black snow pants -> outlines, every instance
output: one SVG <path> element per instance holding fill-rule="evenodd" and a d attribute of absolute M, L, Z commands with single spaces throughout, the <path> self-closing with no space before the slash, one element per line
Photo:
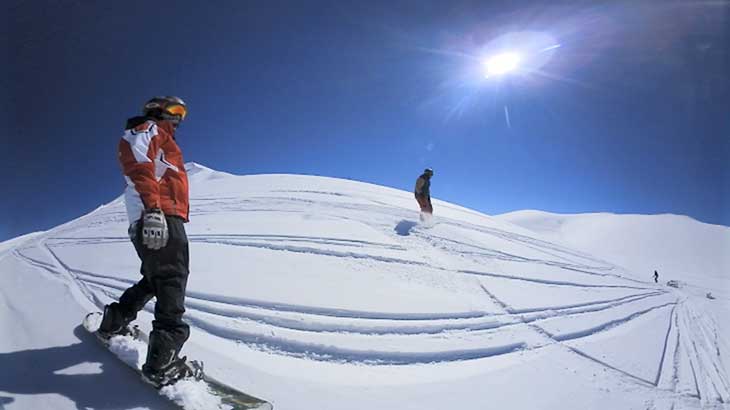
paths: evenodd
<path fill-rule="evenodd" d="M 130 237 L 138 255 L 141 260 L 141 269 L 142 279 L 124 292 L 119 301 L 119 307 L 127 317 L 136 317 L 137 312 L 141 310 L 150 299 L 156 296 L 155 313 L 155 318 L 153 322 L 153 333 L 164 333 L 164 337 L 156 339 L 169 341 L 174 346 L 166 346 L 179 352 L 189 335 L 189 326 L 183 322 L 182 317 L 185 311 L 184 303 L 187 280 L 189 273 L 189 254 L 188 241 L 184 226 L 184 222 L 181 218 L 173 216 L 166 216 L 169 234 L 168 244 L 159 250 L 152 250 L 142 244 L 142 221 L 130 226 Z"/>

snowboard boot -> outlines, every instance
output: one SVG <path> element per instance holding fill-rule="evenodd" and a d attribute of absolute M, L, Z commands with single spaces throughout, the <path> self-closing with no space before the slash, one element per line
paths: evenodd
<path fill-rule="evenodd" d="M 164 331 L 154 330 L 151 332 L 146 361 L 142 368 L 142 377 L 144 381 L 158 388 L 173 384 L 179 380 L 187 377 L 194 376 L 193 370 L 188 366 L 186 357 L 178 358 L 178 348 L 169 334 Z"/>
<path fill-rule="evenodd" d="M 98 330 L 97 333 L 100 337 L 107 340 L 113 336 L 119 335 L 136 337 L 138 333 L 137 328 L 132 328 L 128 325 L 134 320 L 136 315 L 132 316 L 125 316 L 120 308 L 117 302 L 105 306 L 102 321 Z"/>

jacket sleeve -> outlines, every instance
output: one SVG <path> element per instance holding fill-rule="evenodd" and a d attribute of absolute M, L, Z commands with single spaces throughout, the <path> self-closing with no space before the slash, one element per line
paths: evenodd
<path fill-rule="evenodd" d="M 164 134 L 160 134 L 157 125 L 153 122 L 147 122 L 134 129 L 126 131 L 119 144 L 119 160 L 124 174 L 132 184 L 142 200 L 145 209 L 160 208 L 160 186 L 155 173 L 155 159 L 158 154 Z"/>

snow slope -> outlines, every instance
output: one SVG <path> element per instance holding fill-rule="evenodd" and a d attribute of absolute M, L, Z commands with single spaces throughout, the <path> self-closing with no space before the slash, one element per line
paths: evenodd
<path fill-rule="evenodd" d="M 661 278 L 690 280 L 725 279 L 730 273 L 730 227 L 702 223 L 685 216 L 667 214 L 661 215 L 621 215 L 604 213 L 584 214 L 556 214 L 538 211 L 519 211 L 497 216 L 500 220 L 507 221 L 531 230 L 550 240 L 560 242 L 612 261 L 628 269 L 639 277 L 649 279 L 655 270 L 659 271 Z"/>
<path fill-rule="evenodd" d="M 625 268 L 628 275 L 649 280 L 656 269 L 660 275 L 660 284 L 671 280 L 679 282 L 683 297 L 691 298 L 695 309 L 701 309 L 692 314 L 692 320 L 706 321 L 703 316 L 708 315 L 713 318 L 723 318 L 713 325 L 715 334 L 709 337 L 724 340 L 730 340 L 730 323 L 726 318 L 730 316 L 730 227 L 702 223 L 686 216 L 666 214 L 660 215 L 621 215 L 605 213 L 577 214 L 557 214 L 532 210 L 523 210 L 500 215 L 496 218 L 528 229 L 548 240 L 566 245 L 614 262 Z M 715 299 L 710 301 L 705 297 L 709 291 Z M 726 366 L 725 372 L 730 371 Z"/>
<path fill-rule="evenodd" d="M 35 232 L 29 234 L 23 235 L 6 241 L 0 242 L 0 258 L 4 256 L 6 253 L 11 252 L 15 248 L 22 245 L 26 241 L 28 241 L 37 236 L 43 233 L 41 232 Z"/>
<path fill-rule="evenodd" d="M 293 175 L 233 176 L 190 163 L 192 219 L 186 227 L 192 247 L 186 318 L 193 330 L 183 353 L 206 362 L 206 372 L 247 392 L 271 401 L 276 409 L 587 409 L 630 409 L 723 408 L 730 399 L 727 362 L 730 341 L 718 332 L 717 320 L 698 299 L 682 290 L 658 285 L 585 251 L 572 248 L 549 236 L 436 199 L 433 225 L 420 225 L 411 193 L 364 183 L 330 178 Z M 79 327 L 83 315 L 117 298 L 126 287 L 139 279 L 138 261 L 126 234 L 126 214 L 120 198 L 85 216 L 11 246 L 0 261 L 0 405 L 8 409 L 158 409 L 171 408 L 170 403 L 134 379 L 134 374 L 94 343 Z M 154 305 L 149 304 L 138 321 L 149 330 Z"/>

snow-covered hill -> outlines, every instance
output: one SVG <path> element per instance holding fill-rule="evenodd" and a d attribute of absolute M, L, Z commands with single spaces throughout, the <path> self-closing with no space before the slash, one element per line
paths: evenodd
<path fill-rule="evenodd" d="M 718 329 L 715 306 L 727 306 L 729 301 L 717 299 L 714 306 L 684 290 L 657 285 L 625 264 L 620 268 L 601 251 L 595 255 L 565 240 L 435 199 L 435 217 L 432 226 L 420 225 L 411 193 L 364 183 L 321 177 L 289 175 L 232 176 L 191 163 L 191 222 L 187 226 L 192 251 L 186 318 L 194 329 L 182 353 L 205 361 L 207 372 L 241 389 L 271 401 L 277 409 L 621 409 L 722 408 L 730 399 L 727 358 L 730 341 Z M 9 409 L 96 409 L 171 408 L 169 403 L 134 379 L 134 374 L 96 345 L 79 327 L 83 315 L 117 298 L 126 287 L 139 279 L 137 258 L 126 236 L 126 214 L 120 198 L 86 216 L 9 246 L 0 263 L 0 404 Z M 139 318 L 142 328 L 150 328 L 152 303 Z"/>
<path fill-rule="evenodd" d="M 519 211 L 497 216 L 502 220 L 527 228 L 547 238 L 604 258 L 627 268 L 631 272 L 648 279 L 656 269 L 666 278 L 699 281 L 710 279 L 727 279 L 730 275 L 730 227 L 702 223 L 685 216 L 667 214 L 663 215 L 621 215 L 604 213 L 582 214 L 556 214 L 539 211 Z"/>

